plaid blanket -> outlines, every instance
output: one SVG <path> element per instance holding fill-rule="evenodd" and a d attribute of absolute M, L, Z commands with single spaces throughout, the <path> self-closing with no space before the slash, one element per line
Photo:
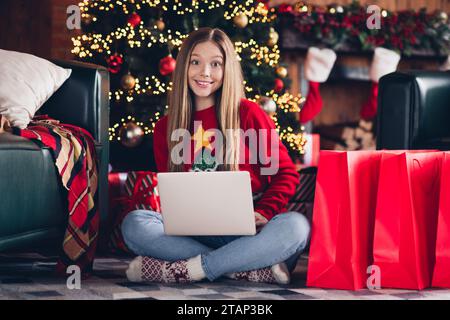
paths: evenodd
<path fill-rule="evenodd" d="M 62 248 L 62 253 L 58 262 L 56 270 L 58 274 L 65 275 L 68 265 L 78 265 L 85 276 L 89 274 L 92 268 L 97 242 L 99 223 L 97 184 L 98 161 L 95 151 L 94 140 L 90 134 L 82 128 L 67 124 L 63 124 L 46 116 L 35 116 L 26 129 L 14 128 L 13 133 L 29 139 L 41 146 L 45 146 L 51 149 L 54 160 L 62 181 L 62 185 L 67 189 L 68 205 L 68 222 L 64 237 Z"/>

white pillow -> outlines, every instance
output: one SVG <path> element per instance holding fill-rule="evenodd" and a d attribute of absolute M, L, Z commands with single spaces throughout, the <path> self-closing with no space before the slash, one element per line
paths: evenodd
<path fill-rule="evenodd" d="M 0 49 L 0 114 L 4 115 L 10 122 L 13 127 L 25 128 L 33 117 L 36 112 L 60 87 L 69 77 L 72 70 L 62 68 L 44 59 L 28 54 Z"/>

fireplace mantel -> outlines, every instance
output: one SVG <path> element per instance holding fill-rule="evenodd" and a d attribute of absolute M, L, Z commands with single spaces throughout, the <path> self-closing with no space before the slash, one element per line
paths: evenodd
<path fill-rule="evenodd" d="M 314 121 L 314 125 L 330 125 L 334 124 L 334 118 L 338 124 L 341 118 L 344 122 L 358 121 L 359 103 L 370 89 L 369 69 L 374 51 L 366 51 L 356 50 L 349 48 L 341 48 L 336 50 L 337 60 L 327 82 L 322 85 L 325 99 L 330 99 L 330 96 L 337 96 L 333 101 L 325 101 L 324 109 Z M 282 61 L 288 65 L 288 71 L 289 75 L 292 80 L 291 89 L 291 93 L 296 94 L 300 93 L 306 96 L 308 89 L 308 84 L 303 74 L 303 66 L 307 51 L 310 46 L 295 29 L 282 29 L 279 43 L 282 54 Z M 446 57 L 437 55 L 429 51 L 416 52 L 410 56 L 403 55 L 398 67 L 398 71 L 409 70 L 438 70 L 445 61 Z M 336 98 L 339 104 L 347 104 L 340 100 L 345 98 L 345 93 L 337 91 L 339 86 L 344 90 L 351 92 L 348 109 L 348 117 L 337 114 L 334 116 L 325 113 L 344 112 L 341 108 L 327 110 L 327 105 L 336 104 Z M 346 88 L 345 83 L 352 86 Z"/>
<path fill-rule="evenodd" d="M 309 47 L 313 46 L 321 48 L 330 47 L 325 44 L 317 43 L 313 43 L 305 39 L 297 29 L 285 27 L 281 29 L 280 40 L 280 47 L 283 52 L 291 52 L 306 53 Z M 437 60 L 441 63 L 443 63 L 447 57 L 446 55 L 438 54 L 434 51 L 430 49 L 423 49 L 419 50 L 412 50 L 410 55 L 403 54 L 401 58 L 412 60 Z M 347 45 L 343 45 L 332 49 L 338 54 L 349 54 L 363 56 L 372 56 L 374 50 L 361 50 Z"/>

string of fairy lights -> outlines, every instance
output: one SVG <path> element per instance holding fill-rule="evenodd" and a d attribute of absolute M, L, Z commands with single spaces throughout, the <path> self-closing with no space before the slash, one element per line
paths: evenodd
<path fill-rule="evenodd" d="M 146 135 L 153 134 L 156 123 L 160 118 L 161 117 L 161 113 L 160 112 L 156 112 L 153 117 L 149 118 L 149 125 L 146 125 L 142 122 L 136 121 L 136 118 L 130 115 L 126 116 L 127 117 L 122 118 L 120 122 L 115 124 L 110 128 L 109 129 L 109 140 L 111 141 L 115 139 L 120 142 L 121 138 L 119 134 L 118 136 L 118 132 L 120 128 L 121 127 L 126 126 L 130 121 L 141 127 L 143 129 L 143 133 Z"/>
<path fill-rule="evenodd" d="M 91 36 L 83 35 L 73 39 L 74 48 L 71 52 L 80 58 L 93 57 L 91 50 L 95 51 L 100 54 L 106 52 L 108 55 L 113 54 L 109 45 L 125 37 L 127 37 L 130 48 L 142 46 L 142 42 L 146 40 L 150 40 L 147 45 L 149 47 L 158 42 L 163 44 L 167 43 L 174 48 L 179 48 L 184 38 L 186 38 L 187 34 L 183 35 L 176 31 L 176 38 L 171 36 L 171 32 L 169 29 L 167 37 L 163 34 L 159 33 L 159 39 L 152 35 L 148 38 L 145 37 L 150 33 L 147 29 L 142 30 L 141 37 L 142 41 L 138 41 L 132 40 L 136 31 L 132 28 L 127 27 L 111 33 L 103 40 L 101 34 L 96 34 Z M 235 41 L 235 46 L 236 52 L 240 61 L 242 60 L 240 56 L 244 50 L 250 50 L 250 59 L 255 61 L 257 66 L 264 64 L 274 67 L 279 64 L 280 56 L 280 51 L 277 44 L 272 47 L 266 46 L 261 46 L 254 40 L 252 38 L 249 42 Z M 165 83 L 153 75 L 151 78 L 145 77 L 146 89 L 141 90 L 142 86 L 125 91 L 118 89 L 112 94 L 118 102 L 124 94 L 127 94 L 126 98 L 128 102 L 132 101 L 134 95 L 138 95 L 150 91 L 154 94 L 165 94 L 168 88 Z M 90 44 L 90 49 L 83 44 Z M 138 78 L 136 78 L 137 85 L 139 82 Z M 148 83 L 152 81 L 153 85 Z"/>
<path fill-rule="evenodd" d="M 270 22 L 275 19 L 275 15 L 269 15 L 270 12 L 274 13 L 274 10 L 269 10 L 263 3 L 259 3 L 255 6 L 255 0 L 247 0 L 244 5 L 238 4 L 234 1 L 220 0 L 216 1 L 206 0 L 199 1 L 195 0 L 189 1 L 179 1 L 171 4 L 169 0 L 162 1 L 158 0 L 98 0 L 94 2 L 89 0 L 84 0 L 79 4 L 82 14 L 88 14 L 90 9 L 96 9 L 102 11 L 112 11 L 120 8 L 124 14 L 128 15 L 136 9 L 140 10 L 146 7 L 153 8 L 160 8 L 164 11 L 172 11 L 179 15 L 183 15 L 196 12 L 202 13 L 221 7 L 227 7 L 230 9 L 225 14 L 225 19 L 230 19 L 241 13 L 245 13 L 251 18 L 250 22 Z M 261 16 L 254 16 L 255 13 Z"/>
<path fill-rule="evenodd" d="M 294 132 L 293 128 L 289 126 L 285 128 L 281 128 L 278 122 L 278 118 L 275 112 L 270 116 L 274 122 L 279 135 L 281 140 L 285 141 L 289 144 L 290 148 L 296 151 L 300 154 L 304 154 L 304 149 L 307 142 L 306 135 L 302 133 L 304 129 L 303 125 L 301 128 L 301 132 Z M 281 95 L 272 92 L 272 95 L 270 92 L 265 96 L 274 100 L 276 104 L 281 111 L 285 113 L 291 112 L 296 113 L 300 112 L 300 105 L 304 102 L 306 98 L 300 95 L 296 96 L 289 93 L 285 93 Z M 257 102 L 261 100 L 261 96 L 255 94 L 255 98 L 250 100 Z"/>
<path fill-rule="evenodd" d="M 149 0 L 83 0 L 79 5 L 83 19 L 95 22 L 98 18 L 91 12 L 121 10 L 125 16 L 146 8 L 156 8 L 182 15 L 196 13 L 202 14 L 215 8 L 224 7 L 224 20 L 232 20 L 236 23 L 250 24 L 255 23 L 271 23 L 276 17 L 274 9 L 269 9 L 262 3 L 255 4 L 255 0 L 248 0 L 241 4 L 231 1 L 220 0 L 190 1 Z M 189 35 L 166 28 L 161 28 L 157 25 L 147 26 L 141 20 L 136 26 L 128 25 L 116 29 L 105 35 L 101 34 L 85 34 L 72 38 L 73 46 L 72 53 L 81 59 L 91 58 L 95 55 L 110 55 L 117 54 L 114 48 L 117 41 L 125 40 L 130 49 L 145 47 L 150 48 L 155 45 L 165 44 L 172 50 L 179 49 L 183 41 Z M 258 66 L 265 64 L 272 68 L 278 67 L 280 60 L 280 51 L 277 44 L 278 36 L 275 31 L 271 28 L 276 37 L 270 39 L 271 43 L 264 45 L 252 39 L 246 42 L 242 41 L 235 41 L 235 49 L 238 59 L 244 54 Z M 109 93 L 110 99 L 119 102 L 123 99 L 130 104 L 136 97 L 143 94 L 156 95 L 168 94 L 172 87 L 172 83 L 164 81 L 156 75 L 149 75 L 144 77 L 134 77 L 135 83 L 133 88 L 125 89 L 119 88 Z M 158 111 L 147 119 L 146 123 L 140 122 L 130 115 L 124 117 L 109 129 L 109 141 L 120 140 L 120 129 L 126 126 L 130 121 L 141 127 L 145 135 L 152 134 L 156 123 L 162 115 Z M 273 89 L 262 95 L 271 98 L 282 112 L 300 112 L 299 106 L 304 102 L 305 98 L 300 95 L 294 96 L 289 93 L 279 94 Z M 306 141 L 304 133 L 297 133 L 289 126 L 285 128 L 280 128 L 277 117 L 274 113 L 272 116 L 281 139 L 286 141 L 293 150 L 303 154 Z M 249 99 L 258 102 L 261 96 L 252 94 L 257 91 L 244 81 L 244 87 L 246 92 L 254 97 Z"/>

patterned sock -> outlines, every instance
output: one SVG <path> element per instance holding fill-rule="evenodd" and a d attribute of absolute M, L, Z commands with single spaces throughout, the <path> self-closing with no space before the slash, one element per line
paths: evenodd
<path fill-rule="evenodd" d="M 174 283 L 187 283 L 197 281 L 203 279 L 205 275 L 201 266 L 201 260 L 200 256 L 195 257 L 187 260 L 181 260 L 170 262 L 150 257 L 142 256 L 138 256 L 130 263 L 129 267 L 126 271 L 126 274 L 129 281 L 136 282 L 148 281 L 149 282 Z"/>
<path fill-rule="evenodd" d="M 186 267 L 187 267 L 190 278 L 194 281 L 198 281 L 203 279 L 207 276 L 206 275 L 203 269 L 201 261 L 201 255 L 198 255 L 198 256 L 188 259 L 186 263 Z"/>
<path fill-rule="evenodd" d="M 244 280 L 252 282 L 274 283 L 283 284 L 288 284 L 290 281 L 290 274 L 285 263 L 280 263 L 269 267 L 247 271 L 228 274 L 226 276 L 232 279 L 239 280 Z"/>

